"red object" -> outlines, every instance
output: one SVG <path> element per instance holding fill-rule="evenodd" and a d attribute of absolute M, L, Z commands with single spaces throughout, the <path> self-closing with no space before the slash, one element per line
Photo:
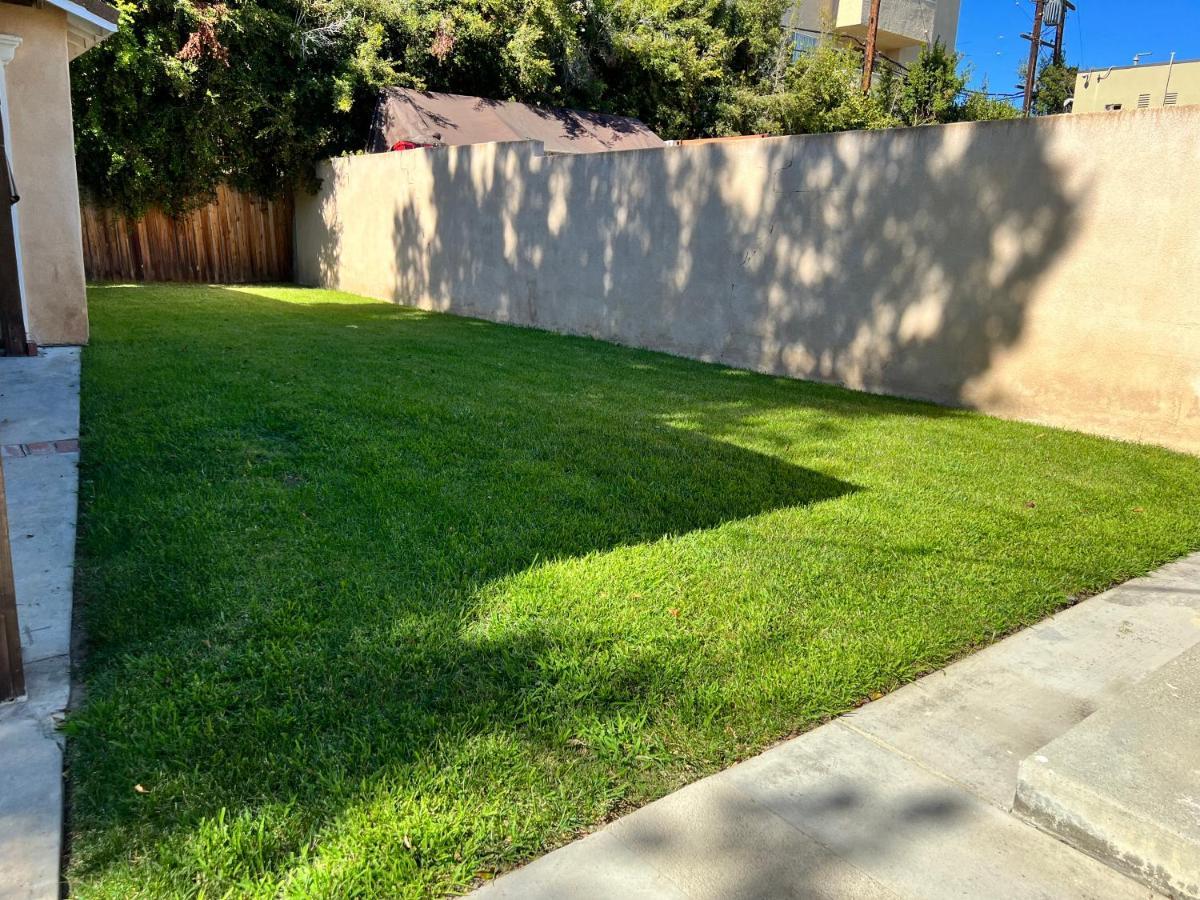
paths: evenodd
<path fill-rule="evenodd" d="M 390 148 L 391 151 L 401 151 L 425 148 L 435 146 L 431 144 L 420 143 L 404 140 L 397 140 Z"/>

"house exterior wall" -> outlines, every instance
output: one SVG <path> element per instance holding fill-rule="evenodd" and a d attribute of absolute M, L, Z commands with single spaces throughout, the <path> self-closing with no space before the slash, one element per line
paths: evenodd
<path fill-rule="evenodd" d="M 1124 111 L 1141 108 L 1157 108 L 1200 104 L 1200 59 L 1169 64 L 1143 65 L 1094 70 L 1078 73 L 1076 81 L 1072 109 L 1073 113 L 1104 112 L 1110 106 L 1118 106 Z"/>
<path fill-rule="evenodd" d="M 319 194 L 295 200 L 297 280 L 430 309 L 599 338 L 765 372 L 980 409 L 989 413 L 1200 452 L 1200 204 L 1200 107 L 1114 115 L 1072 116 L 730 142 L 568 157 L 539 155 L 534 144 L 516 143 L 343 158 L 321 164 Z"/>
<path fill-rule="evenodd" d="M 21 201 L 17 204 L 29 334 L 39 344 L 83 344 L 88 340 L 88 327 L 68 64 L 69 60 L 67 14 L 59 9 L 0 4 L 0 33 L 18 35 L 23 41 L 5 71 L 11 128 L 12 166 Z"/>

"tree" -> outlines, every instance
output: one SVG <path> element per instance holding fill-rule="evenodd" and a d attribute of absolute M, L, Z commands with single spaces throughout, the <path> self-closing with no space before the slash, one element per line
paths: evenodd
<path fill-rule="evenodd" d="M 95 200 L 135 215 L 154 205 L 175 213 L 205 203 L 222 182 L 263 198 L 314 185 L 315 160 L 364 147 L 378 90 L 391 84 L 638 116 L 665 138 L 755 133 L 810 133 L 1005 116 L 1011 107 L 966 93 L 958 57 L 939 42 L 925 49 L 904 76 L 884 65 L 870 92 L 861 91 L 861 51 L 830 39 L 781 68 L 789 54 L 781 22 L 786 0 L 212 0 L 119 0 L 122 27 L 106 42 L 71 64 L 80 186 Z"/>
<path fill-rule="evenodd" d="M 720 115 L 736 92 L 763 80 L 773 62 L 785 0 L 232 0 L 206 3 L 195 0 L 120 0 L 121 26 L 116 35 L 72 64 L 79 181 L 92 198 L 135 214 L 154 204 L 176 212 L 204 203 L 222 181 L 267 198 L 312 182 L 314 160 L 363 146 L 378 88 L 389 84 L 543 103 L 579 106 L 641 117 L 666 138 L 718 133 Z"/>
<path fill-rule="evenodd" d="M 298 183 L 312 182 L 312 160 L 347 145 L 356 138 L 349 116 L 364 84 L 378 84 L 389 67 L 378 58 L 379 34 L 362 17 L 333 11 L 313 29 L 286 1 L 199 4 L 188 1 L 150 0 L 142 3 L 121 2 L 119 32 L 73 64 L 72 83 L 79 175 L 84 189 L 98 200 L 137 214 L 153 203 L 175 212 L 204 201 L 221 181 L 265 197 L 275 196 Z"/>
<path fill-rule="evenodd" d="M 1047 58 L 1041 62 L 1035 84 L 1032 105 L 1034 115 L 1049 115 L 1067 112 L 1066 101 L 1073 95 L 1078 68 Z"/>
<path fill-rule="evenodd" d="M 958 99 L 965 89 L 967 76 L 959 72 L 959 56 L 947 49 L 939 38 L 931 45 L 923 47 L 917 59 L 909 68 L 898 95 L 897 110 L 901 121 L 908 125 L 922 125 L 954 121 L 959 117 Z"/>
<path fill-rule="evenodd" d="M 966 89 L 971 72 L 961 66 L 961 55 L 949 51 L 939 40 L 924 47 L 903 78 L 880 86 L 888 93 L 890 108 L 894 109 L 903 124 L 914 125 L 1016 118 L 1020 113 L 1010 102 L 990 96 L 986 79 L 979 91 Z"/>
<path fill-rule="evenodd" d="M 1019 118 L 1022 112 L 1008 101 L 988 96 L 986 83 L 982 90 L 970 92 L 966 100 L 962 103 L 960 117 L 962 121 L 1006 120 Z"/>
<path fill-rule="evenodd" d="M 861 88 L 861 56 L 855 49 L 827 41 L 802 54 L 785 69 L 778 90 L 765 91 L 762 84 L 749 85 L 732 96 L 723 111 L 722 130 L 729 134 L 746 133 L 787 134 L 819 133 L 895 126 L 899 122 L 886 111 L 879 91 L 864 94 Z"/>

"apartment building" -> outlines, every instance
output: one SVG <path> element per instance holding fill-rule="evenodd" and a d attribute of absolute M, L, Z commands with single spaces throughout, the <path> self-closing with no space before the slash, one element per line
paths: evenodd
<path fill-rule="evenodd" d="M 960 0 L 886 0 L 881 6 L 877 43 L 878 51 L 884 56 L 905 65 L 915 60 L 922 46 L 940 38 L 949 49 L 954 50 L 959 16 Z M 871 0 L 796 0 L 783 16 L 783 27 L 790 32 L 794 55 L 816 44 L 823 34 L 830 34 L 860 45 L 865 43 Z"/>

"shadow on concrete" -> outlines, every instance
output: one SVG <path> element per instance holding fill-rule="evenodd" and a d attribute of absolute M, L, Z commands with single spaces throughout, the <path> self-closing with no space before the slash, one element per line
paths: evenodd
<path fill-rule="evenodd" d="M 962 827 L 977 813 L 959 792 L 949 788 L 911 787 L 900 791 L 880 790 L 877 785 L 832 776 L 810 788 L 793 787 L 773 799 L 769 807 L 728 784 L 700 783 L 610 827 L 613 835 L 636 859 L 622 872 L 618 863 L 601 868 L 600 895 L 620 896 L 619 888 L 631 881 L 649 881 L 648 872 L 662 873 L 687 896 L 753 900 L 820 897 L 892 897 L 895 885 L 884 885 L 869 874 L 894 865 L 890 858 L 911 855 L 911 843 L 931 841 Z M 535 884 L 519 873 L 510 887 L 498 882 L 503 896 L 519 896 L 521 886 Z M 569 859 L 562 860 L 564 896 L 575 894 Z"/>

